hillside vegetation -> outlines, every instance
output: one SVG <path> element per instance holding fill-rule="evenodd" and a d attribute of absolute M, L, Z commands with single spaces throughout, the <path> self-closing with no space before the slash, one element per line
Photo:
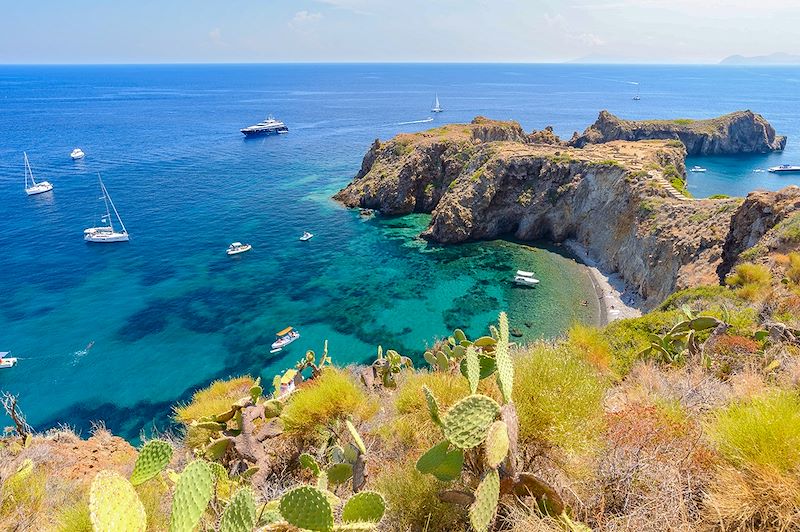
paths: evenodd
<path fill-rule="evenodd" d="M 378 348 L 372 366 L 334 367 L 336 353 L 310 353 L 269 384 L 247 376 L 216 382 L 173 410 L 178 428 L 135 449 L 100 426 L 84 441 L 65 428 L 34 434 L 11 403 L 16 422 L 0 443 L 0 528 L 7 530 L 99 531 L 104 530 L 311 530 L 514 531 L 785 530 L 800 528 L 800 257 L 793 253 L 774 261 L 772 270 L 760 264 L 739 263 L 723 286 L 705 286 L 677 292 L 642 318 L 618 321 L 602 329 L 576 325 L 561 339 L 521 346 L 510 344 L 505 314 L 480 338 L 469 339 L 459 329 L 444 337 L 416 364 L 398 352 Z"/>

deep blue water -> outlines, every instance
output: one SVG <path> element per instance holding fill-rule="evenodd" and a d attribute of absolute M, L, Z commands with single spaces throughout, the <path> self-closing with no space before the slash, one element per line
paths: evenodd
<path fill-rule="evenodd" d="M 0 67 L 0 351 L 9 350 L 22 359 L 16 368 L 0 372 L 0 388 L 17 393 L 32 425 L 41 429 L 63 421 L 85 430 L 91 420 L 104 419 L 113 431 L 132 437 L 154 422 L 163 428 L 170 406 L 210 380 L 245 373 L 270 377 L 328 339 L 335 363 L 367 361 L 378 344 L 418 357 L 425 346 L 458 325 L 473 335 L 482 333 L 500 310 L 507 310 L 527 339 L 556 336 L 572 323 L 597 319 L 591 284 L 574 261 L 545 246 L 535 248 L 499 241 L 444 248 L 427 245 L 415 237 L 427 222 L 424 215 L 365 221 L 328 199 L 356 173 L 370 141 L 447 122 L 468 121 L 476 115 L 518 120 L 528 130 L 552 124 L 562 137 L 585 128 L 603 107 L 626 118 L 706 117 L 748 107 L 765 115 L 789 141 L 785 154 L 689 161 L 710 168 L 706 175 L 690 175 L 690 190 L 697 195 L 744 193 L 756 187 L 777 188 L 799 179 L 751 172 L 781 162 L 799 162 L 798 69 L 682 67 L 487 65 L 241 65 L 229 66 Z M 95 172 L 100 172 L 132 236 L 128 244 L 90 245 L 82 241 L 82 230 L 96 222 L 101 206 Z M 237 129 L 262 119 L 269 112 L 286 121 L 289 135 L 244 141 Z M 23 191 L 22 150 L 27 151 L 36 177 L 54 182 L 54 193 L 28 198 Z M 299 327 L 303 337 L 277 356 L 268 352 L 275 331 L 288 325 Z M 508 272 L 518 268 L 535 270 L 543 285 L 533 291 L 509 285 Z M 254 244 L 253 252 L 229 259 L 223 250 L 234 239 Z M 427 118 L 435 92 L 446 109 L 433 123 L 412 123 Z M 67 154 L 78 145 L 88 154 L 85 160 L 72 163 Z M 309 243 L 296 240 L 304 229 L 317 234 Z M 634 80 L 641 83 L 642 101 L 633 102 Z"/>

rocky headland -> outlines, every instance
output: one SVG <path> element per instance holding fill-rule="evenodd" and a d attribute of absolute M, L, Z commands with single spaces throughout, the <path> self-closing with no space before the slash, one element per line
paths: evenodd
<path fill-rule="evenodd" d="M 683 126 L 669 121 L 654 121 L 646 128 L 639 122 L 619 121 L 626 126 L 613 131 L 597 124 L 611 123 L 606 112 L 585 134 L 565 144 L 550 129 L 526 134 L 518 123 L 495 121 L 479 117 L 469 124 L 449 125 L 416 134 L 402 134 L 387 142 L 375 141 L 365 157 L 360 171 L 350 184 L 334 197 L 347 206 L 373 208 L 391 216 L 423 211 L 432 214 L 430 225 L 422 235 L 431 241 L 448 244 L 507 236 L 522 240 L 545 240 L 557 243 L 572 239 L 583 245 L 594 260 L 606 271 L 617 272 L 643 299 L 643 308 L 652 308 L 674 291 L 693 286 L 720 282 L 743 253 L 754 248 L 767 254 L 780 246 L 766 243 L 764 239 L 775 238 L 773 229 L 800 210 L 800 189 L 792 186 L 779 192 L 756 192 L 746 198 L 690 199 L 685 191 L 685 158 L 688 146 L 691 153 L 740 153 L 782 148 L 785 142 L 761 116 L 745 111 Z M 704 127 L 717 123 L 713 131 Z"/>
<path fill-rule="evenodd" d="M 764 153 L 783 150 L 787 137 L 777 135 L 773 127 L 760 115 L 745 110 L 732 113 L 711 119 L 699 120 L 686 119 L 634 121 L 621 119 L 606 111 L 601 111 L 595 123 L 585 130 L 581 136 L 575 133 L 568 144 L 578 147 L 618 140 L 636 141 L 648 139 L 678 139 L 685 145 L 688 155 L 721 155 L 751 153 Z"/>

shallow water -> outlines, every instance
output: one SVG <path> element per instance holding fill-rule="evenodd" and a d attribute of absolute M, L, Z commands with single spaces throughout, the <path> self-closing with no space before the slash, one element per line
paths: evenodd
<path fill-rule="evenodd" d="M 593 121 L 600 107 L 630 118 L 673 116 L 700 117 L 748 107 L 765 114 L 791 140 L 786 153 L 753 159 L 755 166 L 794 161 L 796 81 L 763 82 L 763 70 L 644 67 L 477 65 L 344 65 L 254 66 L 0 67 L 0 350 L 9 350 L 22 359 L 17 368 L 0 372 L 0 387 L 18 394 L 30 421 L 38 430 L 62 421 L 86 430 L 92 420 L 103 419 L 114 432 L 134 438 L 143 427 L 165 426 L 170 405 L 216 378 L 246 373 L 261 374 L 267 379 L 328 339 L 335 363 L 368 361 L 379 343 L 419 359 L 423 348 L 458 325 L 477 336 L 505 309 L 526 340 L 560 335 L 572 322 L 597 320 L 596 297 L 584 270 L 552 249 L 498 241 L 451 247 L 430 246 L 415 237 L 427 223 L 426 215 L 365 220 L 329 200 L 356 172 L 371 140 L 483 115 L 518 119 L 527 130 L 553 124 L 563 137 Z M 89 245 L 82 241 L 82 229 L 95 223 L 100 209 L 96 172 L 100 171 L 132 236 L 129 244 Z M 288 123 L 290 134 L 245 142 L 237 131 L 270 111 Z M 22 189 L 22 151 L 27 149 L 36 177 L 54 182 L 55 193 L 28 199 Z M 303 337 L 281 353 L 268 354 L 274 332 L 288 325 L 299 327 Z M 535 289 L 516 288 L 508 280 L 516 268 L 535 271 L 543 284 Z M 234 239 L 254 244 L 251 252 L 229 259 L 223 250 Z M 435 91 L 446 110 L 431 123 L 413 123 L 427 118 Z M 711 171 L 702 181 L 689 178 L 697 194 L 715 193 Z M 765 183 L 731 169 L 731 180 L 744 186 Z M 86 159 L 72 163 L 67 154 L 78 145 L 87 153 Z M 631 80 L 642 81 L 642 101 L 633 102 Z M 317 235 L 308 243 L 297 240 L 304 229 Z M 709 95 L 710 85 L 723 94 Z"/>

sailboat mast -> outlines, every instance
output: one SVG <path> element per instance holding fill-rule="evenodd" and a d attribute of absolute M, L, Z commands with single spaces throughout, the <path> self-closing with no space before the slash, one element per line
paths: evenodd
<path fill-rule="evenodd" d="M 33 186 L 36 185 L 29 162 L 26 151 L 22 153 L 24 153 L 25 173 L 25 188 L 28 189 L 28 178 L 30 175 L 30 179 Z"/>
<path fill-rule="evenodd" d="M 98 177 L 100 184 L 104 202 L 106 209 L 106 214 L 105 218 L 108 224 L 113 232 L 113 225 L 111 221 L 110 214 L 108 195 L 99 173 L 98 172 Z"/>
<path fill-rule="evenodd" d="M 108 203 L 110 203 L 111 207 L 114 211 L 115 215 L 116 216 L 121 227 L 123 233 L 128 233 L 115 206 L 112 199 L 108 193 L 104 185 L 103 185 L 104 196 L 107 200 L 107 210 L 108 208 Z M 109 215 L 109 224 L 111 224 L 110 219 L 110 212 Z M 102 180 L 101 183 L 102 185 Z"/>

